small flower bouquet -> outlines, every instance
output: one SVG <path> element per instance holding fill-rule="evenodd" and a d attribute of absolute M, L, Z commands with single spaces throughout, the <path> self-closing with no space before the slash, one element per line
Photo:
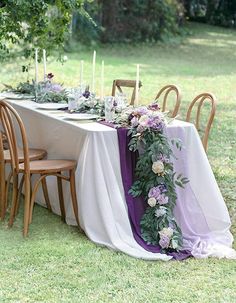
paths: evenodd
<path fill-rule="evenodd" d="M 104 114 L 104 104 L 98 102 L 100 101 L 95 97 L 96 96 L 89 91 L 89 89 L 88 85 L 85 89 L 85 90 L 81 95 L 78 100 L 79 101 L 79 105 L 77 111 L 83 113 L 100 114 L 98 115 L 103 116 Z"/>
<path fill-rule="evenodd" d="M 68 102 L 68 94 L 61 84 L 55 83 L 52 80 L 54 76 L 52 73 L 50 73 L 46 75 L 46 79 L 44 81 L 40 82 L 35 85 L 35 101 L 38 103 L 45 103 L 52 102 L 59 103 Z"/>
<path fill-rule="evenodd" d="M 136 180 L 133 184 L 129 192 L 134 197 L 143 196 L 147 204 L 146 210 L 140 222 L 142 237 L 148 244 L 159 245 L 163 252 L 166 252 L 181 249 L 182 241 L 182 236 L 181 231 L 174 217 L 173 211 L 176 203 L 176 185 L 183 187 L 189 180 L 180 174 L 176 177 L 174 170 L 172 160 L 173 154 L 170 143 L 165 133 L 166 123 L 165 114 L 161 112 L 157 103 L 154 103 L 147 107 L 132 108 L 130 107 L 122 112 L 116 119 L 118 124 L 129 128 L 128 136 L 130 136 L 129 149 L 134 152 L 139 151 L 139 156 L 135 171 Z M 175 146 L 181 150 L 179 139 Z"/>

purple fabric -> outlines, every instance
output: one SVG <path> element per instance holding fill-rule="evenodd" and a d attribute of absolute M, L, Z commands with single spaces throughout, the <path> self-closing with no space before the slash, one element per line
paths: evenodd
<path fill-rule="evenodd" d="M 118 128 L 117 131 L 118 135 L 120 158 L 120 162 L 122 178 L 126 201 L 131 225 L 134 237 L 137 242 L 141 246 L 148 251 L 155 253 L 160 253 L 161 251 L 160 246 L 149 245 L 142 239 L 141 235 L 140 222 L 141 218 L 144 213 L 146 208 L 146 204 L 141 196 L 135 198 L 128 193 L 128 192 L 132 185 L 135 178 L 135 168 L 138 155 L 137 153 L 131 152 L 128 148 L 129 138 L 127 135 L 128 130 L 124 128 Z M 191 253 L 188 251 L 182 251 L 176 252 L 167 253 L 177 260 L 182 260 L 187 258 L 191 256 Z"/>
<path fill-rule="evenodd" d="M 161 253 L 161 250 L 159 246 L 149 245 L 145 242 L 141 236 L 140 220 L 145 211 L 147 205 L 142 197 L 137 197 L 135 198 L 128 193 L 135 179 L 135 168 L 138 156 L 138 153 L 131 152 L 128 147 L 129 139 L 127 135 L 128 131 L 126 128 L 118 128 L 117 130 L 119 146 L 120 162 L 122 179 L 128 211 L 129 216 L 133 235 L 138 244 L 146 250 L 155 253 Z M 188 251 L 180 251 L 176 252 L 167 253 L 177 260 L 183 260 L 191 256 L 191 253 Z M 99 123 L 115 128 L 113 123 L 108 122 L 103 121 Z"/>

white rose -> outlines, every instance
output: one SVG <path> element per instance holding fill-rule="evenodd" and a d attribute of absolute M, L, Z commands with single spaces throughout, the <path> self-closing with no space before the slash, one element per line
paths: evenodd
<path fill-rule="evenodd" d="M 164 228 L 158 233 L 161 235 L 165 235 L 169 237 L 170 239 L 173 235 L 173 229 L 170 227 L 166 228 Z"/>
<path fill-rule="evenodd" d="M 160 217 L 166 214 L 166 209 L 163 207 L 158 208 L 160 209 L 156 209 L 155 214 L 156 217 Z"/>
<path fill-rule="evenodd" d="M 152 171 L 156 174 L 160 174 L 164 172 L 164 165 L 162 161 L 158 160 L 159 161 L 153 162 L 152 169 Z"/>
<path fill-rule="evenodd" d="M 142 115 L 139 119 L 139 121 L 138 121 L 140 125 L 145 126 L 147 124 L 149 117 L 146 115 Z"/>
<path fill-rule="evenodd" d="M 152 197 L 148 199 L 147 203 L 148 203 L 150 207 L 152 207 L 156 206 L 156 202 L 157 203 L 155 198 L 153 197 Z"/>

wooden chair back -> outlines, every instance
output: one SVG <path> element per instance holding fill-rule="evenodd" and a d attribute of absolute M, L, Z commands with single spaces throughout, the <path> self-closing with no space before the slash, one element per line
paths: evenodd
<path fill-rule="evenodd" d="M 207 119 L 206 125 L 203 131 L 202 141 L 205 151 L 207 151 L 208 143 L 208 139 L 211 127 L 214 119 L 216 108 L 216 98 L 213 94 L 209 93 L 202 93 L 195 97 L 191 103 L 190 104 L 187 112 L 186 119 L 187 122 L 190 122 L 193 108 L 196 106 L 196 116 L 194 120 L 194 123 L 198 131 L 200 130 L 200 121 L 201 111 L 204 103 L 210 103 L 211 108 L 209 113 Z"/>
<path fill-rule="evenodd" d="M 22 121 L 20 117 L 14 108 L 5 101 L 0 99 L 0 118 L 6 138 L 11 158 L 11 164 L 12 170 L 18 173 L 19 171 L 19 161 L 16 134 L 16 128 L 19 132 L 20 136 L 20 142 L 19 142 L 22 147 L 24 158 L 24 163 L 25 169 L 29 174 L 29 156 L 28 145 L 25 128 Z"/>
<path fill-rule="evenodd" d="M 174 95 L 174 107 L 170 114 L 171 117 L 175 117 L 178 113 L 180 107 L 181 99 L 181 92 L 179 88 L 175 85 L 167 85 L 160 89 L 155 98 L 155 100 L 159 100 L 162 99 L 162 102 L 161 109 L 163 112 L 168 110 L 167 107 L 167 100 L 169 96 L 169 99 L 171 95 Z"/>
<path fill-rule="evenodd" d="M 133 89 L 131 97 L 130 104 L 130 105 L 134 105 L 136 89 L 136 81 L 134 80 L 130 80 L 116 79 L 113 81 L 112 92 L 112 96 L 115 96 L 116 90 L 117 88 L 120 93 L 123 93 L 122 87 L 134 88 Z M 139 89 L 142 85 L 141 81 L 140 80 L 139 83 Z"/>

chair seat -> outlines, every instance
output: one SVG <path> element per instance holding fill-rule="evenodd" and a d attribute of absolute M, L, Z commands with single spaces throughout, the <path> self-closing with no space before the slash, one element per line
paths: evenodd
<path fill-rule="evenodd" d="M 63 171 L 70 170 L 76 168 L 77 164 L 77 162 L 73 160 L 42 160 L 38 161 L 34 161 L 30 162 L 30 173 L 42 174 L 43 173 L 47 174 L 60 172 Z M 23 172 L 24 170 L 24 163 L 19 164 L 19 168 L 20 172 Z"/>
<path fill-rule="evenodd" d="M 30 161 L 43 159 L 47 154 L 47 152 L 45 150 L 41 149 L 29 149 L 29 157 Z M 10 150 L 4 150 L 4 159 L 6 163 L 10 163 L 11 161 L 11 159 Z M 24 157 L 23 150 L 19 148 L 18 149 L 18 158 L 20 163 L 24 161 Z"/>

